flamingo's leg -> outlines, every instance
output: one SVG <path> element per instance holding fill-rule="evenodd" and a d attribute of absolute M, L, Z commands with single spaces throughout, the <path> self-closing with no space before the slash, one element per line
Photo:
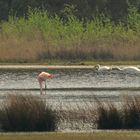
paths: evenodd
<path fill-rule="evenodd" d="M 40 89 L 40 94 L 42 95 L 43 94 L 42 89 L 42 81 L 39 81 Z"/>
<path fill-rule="evenodd" d="M 47 85 L 46 84 L 46 80 L 45 82 L 45 95 L 46 93 Z"/>

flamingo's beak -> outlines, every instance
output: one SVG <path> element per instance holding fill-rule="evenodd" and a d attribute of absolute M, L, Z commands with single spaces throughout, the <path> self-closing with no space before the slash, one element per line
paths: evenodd
<path fill-rule="evenodd" d="M 52 74 L 51 74 L 47 77 L 52 78 L 55 76 Z"/>

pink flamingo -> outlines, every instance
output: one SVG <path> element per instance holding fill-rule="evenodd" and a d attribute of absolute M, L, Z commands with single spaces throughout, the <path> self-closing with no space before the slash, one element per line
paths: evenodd
<path fill-rule="evenodd" d="M 42 89 L 43 91 L 43 81 L 45 84 L 45 90 L 46 88 L 46 81 L 49 77 L 50 78 L 54 77 L 54 75 L 46 72 L 42 72 L 38 75 L 37 79 L 39 83 L 40 87 L 40 94 L 42 95 L 43 94 Z"/>

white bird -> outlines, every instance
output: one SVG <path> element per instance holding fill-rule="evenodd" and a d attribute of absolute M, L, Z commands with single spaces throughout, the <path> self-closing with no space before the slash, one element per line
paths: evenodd
<path fill-rule="evenodd" d="M 111 68 L 107 66 L 101 66 L 98 64 L 96 65 L 95 66 L 95 70 L 102 71 L 106 71 L 111 70 Z"/>
<path fill-rule="evenodd" d="M 140 71 L 140 69 L 138 67 L 132 66 L 127 66 L 129 67 L 125 67 L 120 70 L 130 73 L 139 73 Z"/>
<path fill-rule="evenodd" d="M 115 70 L 119 71 L 123 70 L 119 67 L 117 66 L 113 67 L 112 66 L 111 70 Z"/>
<path fill-rule="evenodd" d="M 132 66 L 122 67 L 124 68 L 117 67 L 113 67 L 111 68 L 107 66 L 100 66 L 98 63 L 95 67 L 95 70 L 102 71 L 114 70 L 121 71 L 127 73 L 132 73 L 130 74 L 136 73 L 140 73 L 140 69 L 138 67 Z"/>

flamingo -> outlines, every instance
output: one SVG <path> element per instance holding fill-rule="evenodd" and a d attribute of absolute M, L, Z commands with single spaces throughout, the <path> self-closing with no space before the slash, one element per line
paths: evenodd
<path fill-rule="evenodd" d="M 50 78 L 53 78 L 54 76 L 54 75 L 47 72 L 42 72 L 38 75 L 37 79 L 39 83 L 40 87 L 40 93 L 42 96 L 43 92 L 42 93 L 43 86 L 43 82 L 45 82 L 45 90 L 46 88 L 46 80 Z"/>

